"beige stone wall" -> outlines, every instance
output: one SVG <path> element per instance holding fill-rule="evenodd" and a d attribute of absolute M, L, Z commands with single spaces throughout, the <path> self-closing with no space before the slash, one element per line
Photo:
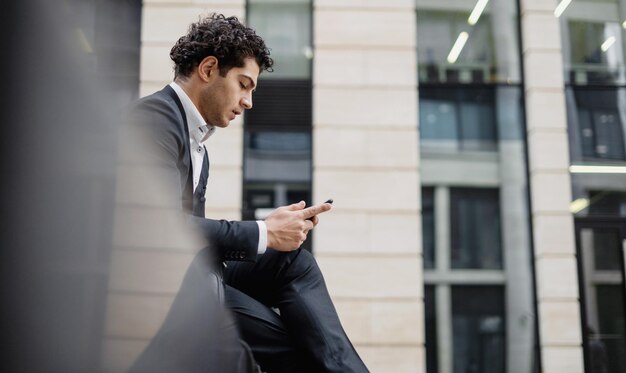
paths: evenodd
<path fill-rule="evenodd" d="M 558 20 L 553 14 L 555 2 L 540 0 L 521 0 L 523 55 L 525 68 L 527 128 L 534 239 L 540 338 L 544 372 L 583 372 L 582 337 L 580 327 L 580 310 L 573 223 L 569 207 L 571 200 L 571 188 L 569 172 L 568 145 L 560 32 Z"/>
<path fill-rule="evenodd" d="M 314 251 L 324 273 L 331 293 L 347 333 L 372 372 L 421 372 L 425 370 L 420 207 L 418 161 L 417 104 L 414 1 L 353 0 L 349 1 L 316 0 L 314 4 L 314 184 L 314 201 L 335 198 L 334 211 L 325 215 L 315 234 Z"/>

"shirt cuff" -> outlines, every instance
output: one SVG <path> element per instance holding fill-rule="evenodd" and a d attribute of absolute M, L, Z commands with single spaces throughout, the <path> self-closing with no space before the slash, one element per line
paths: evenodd
<path fill-rule="evenodd" d="M 259 254 L 264 254 L 267 248 L 267 228 L 265 222 L 261 220 L 259 220 L 255 222 L 257 222 L 259 229 L 259 236 L 257 252 Z"/>

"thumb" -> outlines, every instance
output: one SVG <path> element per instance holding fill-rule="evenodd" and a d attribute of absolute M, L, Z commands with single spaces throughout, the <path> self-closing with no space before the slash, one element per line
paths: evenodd
<path fill-rule="evenodd" d="M 287 206 L 287 210 L 294 211 L 302 210 L 305 206 L 307 204 L 303 201 L 300 201 L 300 202 Z"/>

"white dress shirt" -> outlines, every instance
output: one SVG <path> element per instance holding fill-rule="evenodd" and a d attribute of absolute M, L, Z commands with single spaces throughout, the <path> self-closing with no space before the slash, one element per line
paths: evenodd
<path fill-rule="evenodd" d="M 189 139 L 193 177 L 193 191 L 195 192 L 197 186 L 198 186 L 203 162 L 206 150 L 204 144 L 211 135 L 216 131 L 215 127 L 207 124 L 194 104 L 182 88 L 177 83 L 173 82 L 169 85 L 175 91 L 181 102 L 186 115 L 189 135 Z M 267 229 L 264 221 L 258 219 L 257 223 L 259 227 L 259 240 L 257 252 L 262 255 L 267 249 Z"/>

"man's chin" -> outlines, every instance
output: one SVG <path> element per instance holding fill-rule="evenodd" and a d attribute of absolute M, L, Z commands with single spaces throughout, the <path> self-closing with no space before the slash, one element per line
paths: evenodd
<path fill-rule="evenodd" d="M 231 121 L 225 120 L 227 121 L 222 121 L 214 124 L 215 127 L 221 128 L 225 128 L 229 126 L 230 122 Z"/>

